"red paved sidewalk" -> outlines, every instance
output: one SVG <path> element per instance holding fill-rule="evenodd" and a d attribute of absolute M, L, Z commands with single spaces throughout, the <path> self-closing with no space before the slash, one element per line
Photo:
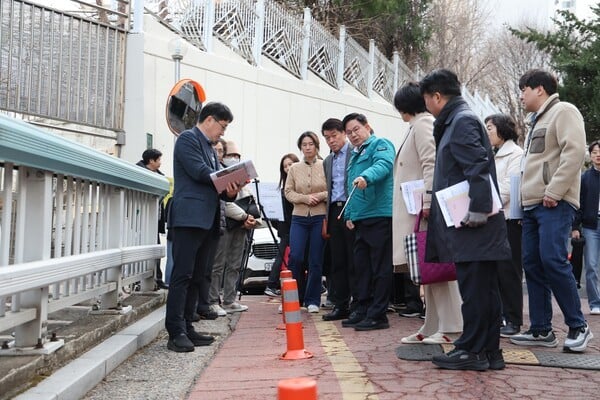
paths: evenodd
<path fill-rule="evenodd" d="M 600 371 L 508 364 L 504 371 L 448 371 L 437 369 L 432 363 L 400 360 L 395 353 L 402 337 L 414 332 L 421 324 L 423 320 L 403 318 L 389 312 L 390 329 L 366 332 L 358 332 L 351 328 L 342 328 L 340 322 L 323 322 L 320 317 L 328 311 L 322 310 L 320 314 L 309 314 L 303 311 L 305 348 L 314 354 L 313 359 L 285 361 L 278 358 L 286 349 L 286 333 L 275 328 L 281 321 L 281 315 L 277 313 L 278 304 L 264 296 L 244 296 L 243 303 L 249 305 L 249 311 L 243 313 L 234 331 L 191 389 L 189 399 L 216 400 L 255 400 L 277 399 L 278 380 L 295 377 L 313 377 L 317 382 L 319 400 L 365 399 L 374 400 L 425 399 L 555 399 L 563 398 L 592 399 L 600 398 Z M 600 316 L 591 316 L 584 300 L 585 314 L 595 336 L 585 354 L 600 356 Z M 554 327 L 561 344 L 555 349 L 542 349 L 559 353 L 566 335 L 561 313 L 555 304 Z M 509 344 L 507 339 L 502 339 L 501 346 L 508 349 L 518 347 Z"/>

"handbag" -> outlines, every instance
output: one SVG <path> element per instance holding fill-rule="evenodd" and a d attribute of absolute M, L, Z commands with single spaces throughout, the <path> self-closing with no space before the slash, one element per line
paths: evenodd
<path fill-rule="evenodd" d="M 235 200 L 234 203 L 238 206 L 247 214 L 251 215 L 255 218 L 260 218 L 260 212 L 253 196 L 252 195 Z M 226 216 L 226 226 L 227 230 L 232 230 L 240 227 L 244 225 L 244 221 L 236 220 Z"/>
<path fill-rule="evenodd" d="M 415 285 L 428 284 L 440 282 L 444 282 L 456 280 L 456 268 L 454 263 L 434 263 L 425 261 L 425 252 L 427 231 L 420 231 L 420 224 L 422 216 L 422 210 L 417 216 L 413 233 L 405 236 L 404 241 L 405 251 L 411 279 Z"/>

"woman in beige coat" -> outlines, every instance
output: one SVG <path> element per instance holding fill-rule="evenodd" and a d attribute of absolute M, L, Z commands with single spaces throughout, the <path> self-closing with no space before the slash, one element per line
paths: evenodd
<path fill-rule="evenodd" d="M 409 128 L 400 145 L 394 164 L 393 234 L 393 261 L 395 269 L 406 269 L 407 262 L 403 242 L 405 236 L 413 232 L 416 216 L 409 213 L 402 195 L 401 183 L 423 179 L 425 188 L 422 199 L 424 220 L 428 217 L 432 198 L 431 192 L 435 159 L 435 144 L 433 134 L 433 117 L 427 111 L 417 83 L 412 82 L 399 89 L 394 98 L 395 107 L 400 113 L 404 121 L 409 123 Z M 456 281 L 423 285 L 426 306 L 425 323 L 415 334 L 402 338 L 401 343 L 425 343 L 429 344 L 450 343 L 454 340 L 449 334 L 462 332 L 461 298 Z M 422 229 L 426 228 L 422 222 Z"/>

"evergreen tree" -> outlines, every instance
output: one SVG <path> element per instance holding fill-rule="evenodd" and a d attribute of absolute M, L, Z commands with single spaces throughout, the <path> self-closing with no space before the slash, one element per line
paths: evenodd
<path fill-rule="evenodd" d="M 533 43 L 541 50 L 546 51 L 550 54 L 554 69 L 559 73 L 560 81 L 559 93 L 561 99 L 572 103 L 578 107 L 585 119 L 587 140 L 590 141 L 600 139 L 600 3 L 593 8 L 594 17 L 587 21 L 580 20 L 572 13 L 563 11 L 559 12 L 560 17 L 555 19 L 556 30 L 549 32 L 542 32 L 538 30 L 529 28 L 523 31 L 511 28 L 512 33 L 518 37 Z"/>

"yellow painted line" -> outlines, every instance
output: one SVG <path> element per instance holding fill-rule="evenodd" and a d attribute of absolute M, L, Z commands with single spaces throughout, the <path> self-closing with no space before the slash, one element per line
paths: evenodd
<path fill-rule="evenodd" d="M 355 357 L 346 344 L 336 326 L 331 322 L 323 321 L 320 315 L 314 314 L 312 318 L 318 332 L 320 341 L 323 349 L 333 367 L 334 374 L 335 373 L 341 388 L 343 400 L 377 400 L 379 399 L 370 380 Z"/>

